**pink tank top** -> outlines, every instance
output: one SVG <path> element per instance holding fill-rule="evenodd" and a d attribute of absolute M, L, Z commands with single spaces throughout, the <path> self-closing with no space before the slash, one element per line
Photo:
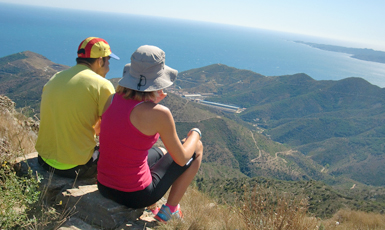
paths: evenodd
<path fill-rule="evenodd" d="M 148 150 L 155 144 L 159 137 L 159 133 L 153 136 L 148 136 L 142 133 L 136 128 L 132 124 L 130 120 L 130 115 L 133 108 L 141 102 L 139 101 L 124 99 L 120 94 L 115 94 L 112 103 L 102 117 L 101 130 L 99 138 L 100 144 L 100 154 L 98 164 L 98 174 L 97 178 L 100 183 L 111 188 L 126 192 L 132 192 L 142 190 L 148 186 L 152 181 L 150 171 L 147 162 Z"/>

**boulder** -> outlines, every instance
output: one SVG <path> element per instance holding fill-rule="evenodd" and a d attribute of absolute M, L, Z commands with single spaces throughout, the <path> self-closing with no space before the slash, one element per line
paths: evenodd
<path fill-rule="evenodd" d="M 118 228 L 121 229 L 142 229 L 146 226 L 156 226 L 156 221 L 150 214 L 146 214 L 143 209 L 132 209 L 103 197 L 98 191 L 95 178 L 91 179 L 78 179 L 78 180 L 62 177 L 46 171 L 42 168 L 38 162 L 38 152 L 33 152 L 15 160 L 20 167 L 18 171 L 25 174 L 30 168 L 33 172 L 33 175 L 37 177 L 40 182 L 40 187 L 49 205 L 59 205 L 58 208 L 67 213 L 67 220 L 60 229 L 114 229 Z M 165 203 L 164 198 L 160 203 Z M 140 220 L 142 215 L 145 220 Z"/>
<path fill-rule="evenodd" d="M 143 214 L 144 209 L 132 209 L 105 198 L 98 192 L 97 184 L 92 185 L 80 186 L 76 188 L 68 189 L 58 195 L 56 202 L 71 208 L 73 213 L 87 223 L 99 226 L 103 229 L 113 229 L 131 220 L 135 220 Z"/>
<path fill-rule="evenodd" d="M 42 168 L 38 162 L 38 152 L 34 152 L 21 157 L 16 159 L 16 164 L 19 164 L 20 169 L 18 171 L 22 174 L 26 174 L 30 168 L 33 172 L 33 176 L 36 176 L 40 184 L 40 189 L 45 193 L 46 199 L 50 200 L 55 199 L 56 195 L 66 189 L 72 188 L 78 186 L 90 184 L 96 184 L 96 178 L 88 179 L 79 179 L 77 180 L 69 178 L 62 177 L 49 172 Z"/>
<path fill-rule="evenodd" d="M 67 221 L 60 227 L 59 226 L 58 230 L 99 230 L 99 228 L 96 228 L 86 223 L 82 220 L 76 217 L 72 217 Z"/>

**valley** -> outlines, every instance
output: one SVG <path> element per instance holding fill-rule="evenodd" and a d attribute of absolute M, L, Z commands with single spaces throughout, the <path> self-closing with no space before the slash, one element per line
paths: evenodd
<path fill-rule="evenodd" d="M 317 81 L 304 74 L 268 77 L 246 70 L 241 70 L 220 64 L 216 64 L 180 73 L 173 87 L 167 90 L 168 95 L 161 103 L 168 107 L 173 114 L 179 137 L 183 138 L 192 127 L 197 127 L 202 131 L 205 150 L 202 167 L 197 178 L 197 185 L 211 193 L 228 197 L 235 189 L 230 186 L 239 186 L 242 181 L 263 178 L 273 184 L 295 183 L 291 186 L 285 185 L 288 191 L 296 192 L 298 186 L 309 192 L 314 186 L 307 187 L 307 182 L 318 181 L 317 189 L 329 186 L 329 190 L 349 191 L 359 196 L 364 192 L 373 189 L 380 191 L 385 184 L 385 170 L 383 166 L 385 162 L 385 94 L 384 89 L 372 85 L 360 78 L 350 78 L 337 81 Z M 16 102 L 17 107 L 33 115 L 38 114 L 41 92 L 44 84 L 56 72 L 68 67 L 51 62 L 43 56 L 30 52 L 25 52 L 0 58 L 0 94 L 5 94 Z M 199 103 L 194 99 L 186 99 L 183 95 L 205 95 L 203 100 L 231 106 L 236 105 L 244 110 L 240 113 L 228 112 Z M 378 207 L 372 202 L 370 208 L 374 210 L 382 209 L 382 196 L 373 195 L 372 199 L 380 203 Z M 216 191 L 214 183 L 226 183 L 226 191 Z M 369 207 L 351 203 L 352 207 L 364 209 Z M 119 79 L 109 79 L 116 86 Z M 338 208 L 333 206 L 329 214 Z"/>

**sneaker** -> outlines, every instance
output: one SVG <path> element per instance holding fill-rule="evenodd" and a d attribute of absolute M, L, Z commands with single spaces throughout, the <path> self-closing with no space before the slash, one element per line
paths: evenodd
<path fill-rule="evenodd" d="M 180 208 L 180 206 L 178 203 L 178 207 L 176 212 L 172 213 L 171 213 L 170 209 L 166 205 L 162 205 L 161 209 L 159 211 L 155 217 L 155 219 L 159 221 L 164 223 L 168 221 L 172 218 L 176 218 L 181 219 L 183 218 L 183 215 Z"/>

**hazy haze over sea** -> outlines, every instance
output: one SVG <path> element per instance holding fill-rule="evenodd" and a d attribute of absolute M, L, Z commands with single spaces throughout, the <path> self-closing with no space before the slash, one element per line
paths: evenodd
<path fill-rule="evenodd" d="M 371 83 L 385 88 L 385 64 L 363 61 L 351 58 L 346 54 L 325 51 L 292 42 L 295 40 L 352 47 L 350 43 L 292 34 L 218 24 L 134 15 L 130 15 L 36 7 L 13 5 L 0 3 L 0 42 L 2 46 L 0 50 L 0 57 L 28 50 L 41 54 L 56 63 L 72 66 L 75 62 L 77 47 L 84 38 L 94 36 L 106 39 L 110 44 L 113 52 L 120 57 L 120 61 L 112 60 L 107 78 L 121 77 L 123 66 L 130 61 L 131 54 L 141 45 L 149 44 L 158 46 L 166 52 L 166 64 L 180 71 L 206 66 L 211 64 L 220 63 L 240 69 L 247 69 L 268 76 L 274 76 L 299 73 L 305 73 L 317 80 L 337 80 L 349 77 L 362 77 Z"/>

